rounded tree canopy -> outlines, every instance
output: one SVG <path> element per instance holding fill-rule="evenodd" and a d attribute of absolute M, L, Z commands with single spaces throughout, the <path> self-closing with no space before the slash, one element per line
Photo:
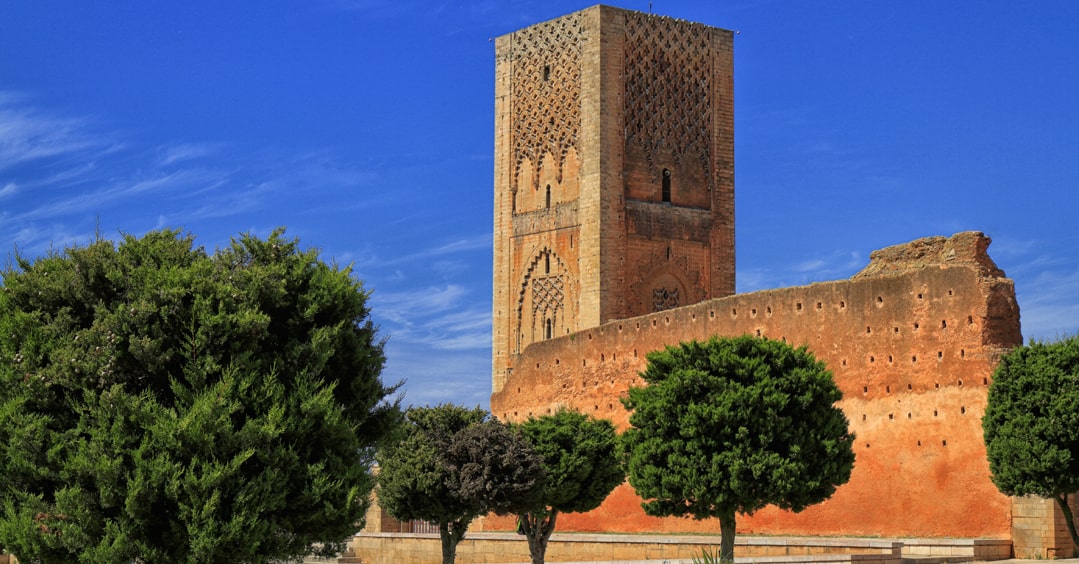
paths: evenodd
<path fill-rule="evenodd" d="M 529 419 L 518 426 L 519 431 L 542 457 L 547 477 L 547 483 L 543 496 L 543 505 L 558 512 L 585 512 L 597 508 L 616 486 L 622 483 L 625 477 L 618 450 L 618 436 L 610 420 L 598 420 L 568 409 L 559 409 L 555 414 Z"/>
<path fill-rule="evenodd" d="M 646 513 L 661 516 L 724 517 L 739 513 L 749 514 L 769 504 L 796 512 L 830 497 L 838 486 L 849 480 L 854 458 L 847 418 L 834 404 L 842 398 L 830 372 L 803 347 L 797 349 L 778 341 L 745 336 L 688 342 L 648 354 L 648 366 L 641 376 L 648 385 L 631 389 L 623 404 L 632 411 L 629 428 L 623 435 L 631 484 L 644 501 Z"/>

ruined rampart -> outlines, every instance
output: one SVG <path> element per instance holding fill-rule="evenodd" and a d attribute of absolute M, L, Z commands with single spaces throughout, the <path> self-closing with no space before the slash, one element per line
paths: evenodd
<path fill-rule="evenodd" d="M 993 369 L 1001 353 L 1022 342 L 1013 284 L 985 253 L 990 239 L 974 231 L 951 236 L 924 239 L 874 252 L 868 267 L 848 280 L 737 295 L 604 325 L 530 346 L 514 361 L 515 370 L 491 397 L 492 413 L 509 422 L 549 413 L 565 404 L 625 428 L 629 417 L 619 400 L 629 386 L 643 384 L 636 374 L 644 368 L 646 353 L 682 341 L 720 335 L 752 334 L 806 346 L 831 369 L 845 397 L 840 403 L 856 436 L 856 464 L 850 481 L 826 502 L 796 514 L 768 508 L 738 521 L 739 531 L 769 534 L 987 537 L 1010 538 L 1010 501 L 991 484 L 980 423 Z M 630 487 L 625 483 L 598 509 L 588 514 L 560 516 L 559 531 L 653 532 L 716 531 L 719 523 L 647 517 Z M 486 529 L 512 528 L 512 522 L 489 518 Z"/>

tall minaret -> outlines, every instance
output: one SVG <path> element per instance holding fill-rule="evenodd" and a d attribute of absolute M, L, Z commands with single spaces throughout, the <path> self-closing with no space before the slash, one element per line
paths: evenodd
<path fill-rule="evenodd" d="M 729 31 L 666 17 L 602 6 L 594 6 L 496 39 L 493 334 L 493 390 L 500 390 L 518 355 L 527 345 L 613 321 L 734 294 L 733 34 Z"/>

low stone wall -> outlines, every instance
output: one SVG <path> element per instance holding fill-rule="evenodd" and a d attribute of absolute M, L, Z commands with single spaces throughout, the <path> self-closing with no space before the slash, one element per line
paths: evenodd
<path fill-rule="evenodd" d="M 883 564 L 899 564 L 902 557 L 942 556 L 953 562 L 999 560 L 1011 556 L 1010 541 L 994 539 L 898 539 L 740 536 L 736 538 L 735 556 L 740 559 L 751 559 L 755 562 L 812 563 L 866 561 Z M 674 562 L 700 556 L 703 549 L 711 550 L 719 546 L 721 537 L 708 535 L 553 534 L 545 557 L 548 562 L 596 562 L 653 560 Z M 353 539 L 352 552 L 366 564 L 386 564 L 404 562 L 437 564 L 441 562 L 439 536 L 431 534 L 361 533 Z M 457 562 L 483 564 L 526 562 L 530 560 L 526 540 L 519 535 L 508 533 L 469 533 L 458 547 Z"/>

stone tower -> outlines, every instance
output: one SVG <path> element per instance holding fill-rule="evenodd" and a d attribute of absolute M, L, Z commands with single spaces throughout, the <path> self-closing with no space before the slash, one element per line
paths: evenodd
<path fill-rule="evenodd" d="M 493 390 L 500 391 L 519 354 L 532 343 L 594 327 L 611 320 L 632 317 L 735 293 L 733 164 L 733 32 L 680 20 L 603 6 L 596 6 L 499 37 L 496 41 L 495 164 L 493 324 Z"/>

